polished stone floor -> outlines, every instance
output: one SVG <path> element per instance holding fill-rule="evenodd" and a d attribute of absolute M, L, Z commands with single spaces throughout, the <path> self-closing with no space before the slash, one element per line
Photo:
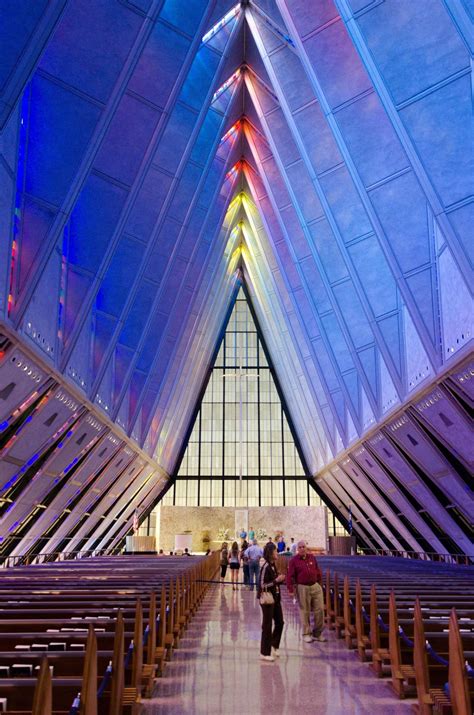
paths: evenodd
<path fill-rule="evenodd" d="M 234 592 L 229 584 L 224 586 L 211 586 L 203 605 L 193 620 L 171 662 L 167 664 L 164 676 L 157 680 L 153 698 L 144 702 L 140 715 L 258 715 L 262 714 L 281 715 L 288 713 L 299 715 L 358 715 L 364 713 L 382 713 L 386 715 L 409 715 L 413 701 L 398 701 L 386 681 L 376 680 L 367 664 L 360 663 L 354 653 L 347 650 L 343 642 L 337 641 L 332 633 L 328 635 L 328 642 L 307 644 L 302 642 L 297 609 L 284 590 L 284 612 L 285 624 L 281 646 L 281 657 L 273 663 L 261 662 L 259 658 L 260 626 L 260 608 L 256 602 L 255 594 L 241 588 Z"/>

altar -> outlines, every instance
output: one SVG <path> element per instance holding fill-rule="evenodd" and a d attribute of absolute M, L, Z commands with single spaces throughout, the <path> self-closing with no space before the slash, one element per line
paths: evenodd
<path fill-rule="evenodd" d="M 157 546 L 165 551 L 188 548 L 191 552 L 205 552 L 208 548 L 219 549 L 225 540 L 229 544 L 236 540 L 240 544 L 242 528 L 246 533 L 248 539 L 249 532 L 253 531 L 257 540 L 261 545 L 281 534 L 289 547 L 291 537 L 296 541 L 303 539 L 318 551 L 327 552 L 328 545 L 327 508 L 322 506 L 250 507 L 246 509 L 227 507 L 187 507 L 158 505 L 157 510 L 157 527 L 156 540 Z M 186 546 L 176 545 L 175 539 L 180 535 L 185 536 L 184 532 L 188 532 Z"/>
<path fill-rule="evenodd" d="M 174 551 L 182 551 L 183 553 L 186 548 L 190 553 L 192 550 L 192 534 L 188 532 L 184 533 L 175 534 L 174 539 Z"/>

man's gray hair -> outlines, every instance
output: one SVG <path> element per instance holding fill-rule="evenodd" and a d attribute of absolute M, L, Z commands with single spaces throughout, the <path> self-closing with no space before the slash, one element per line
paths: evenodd
<path fill-rule="evenodd" d="M 252 542 L 254 546 L 255 545 L 258 545 L 258 541 L 255 537 Z"/>
<path fill-rule="evenodd" d="M 305 540 L 301 540 L 297 542 L 297 546 L 298 548 L 304 546 L 308 545 L 307 544 Z"/>

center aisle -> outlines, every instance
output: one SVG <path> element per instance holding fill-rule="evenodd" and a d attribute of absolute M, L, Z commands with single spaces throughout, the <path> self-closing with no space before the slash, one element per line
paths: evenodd
<path fill-rule="evenodd" d="M 297 608 L 287 594 L 286 589 L 282 589 L 285 625 L 280 650 L 281 656 L 273 663 L 259 661 L 259 650 L 261 627 L 261 611 L 254 594 L 240 586 L 237 592 L 227 583 L 223 586 L 211 587 L 162 677 L 157 680 L 153 699 L 143 702 L 142 715 L 259 715 L 265 713 L 280 715 L 288 713 L 342 715 L 382 712 L 386 715 L 409 715 L 412 705 L 397 700 L 386 682 L 375 680 L 367 664 L 360 663 L 355 654 L 347 649 L 342 641 L 336 641 L 334 634 L 325 631 L 328 642 L 305 644 L 302 640 Z"/>

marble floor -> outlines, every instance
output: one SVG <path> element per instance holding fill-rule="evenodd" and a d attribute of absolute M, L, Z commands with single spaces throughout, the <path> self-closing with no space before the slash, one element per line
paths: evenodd
<path fill-rule="evenodd" d="M 285 624 L 281 646 L 281 657 L 273 663 L 259 661 L 260 625 L 261 621 L 260 608 L 253 593 L 241 588 L 236 591 L 228 584 L 211 586 L 203 604 L 180 643 L 162 678 L 157 679 L 152 699 L 144 702 L 140 715 L 259 715 L 267 712 L 272 715 L 297 714 L 356 715 L 370 713 L 388 715 L 409 715 L 413 701 L 398 701 L 386 681 L 375 679 L 367 664 L 360 663 L 354 653 L 347 650 L 343 642 L 337 640 L 331 632 L 326 643 L 305 644 L 302 640 L 297 608 L 283 589 L 283 604 Z"/>

